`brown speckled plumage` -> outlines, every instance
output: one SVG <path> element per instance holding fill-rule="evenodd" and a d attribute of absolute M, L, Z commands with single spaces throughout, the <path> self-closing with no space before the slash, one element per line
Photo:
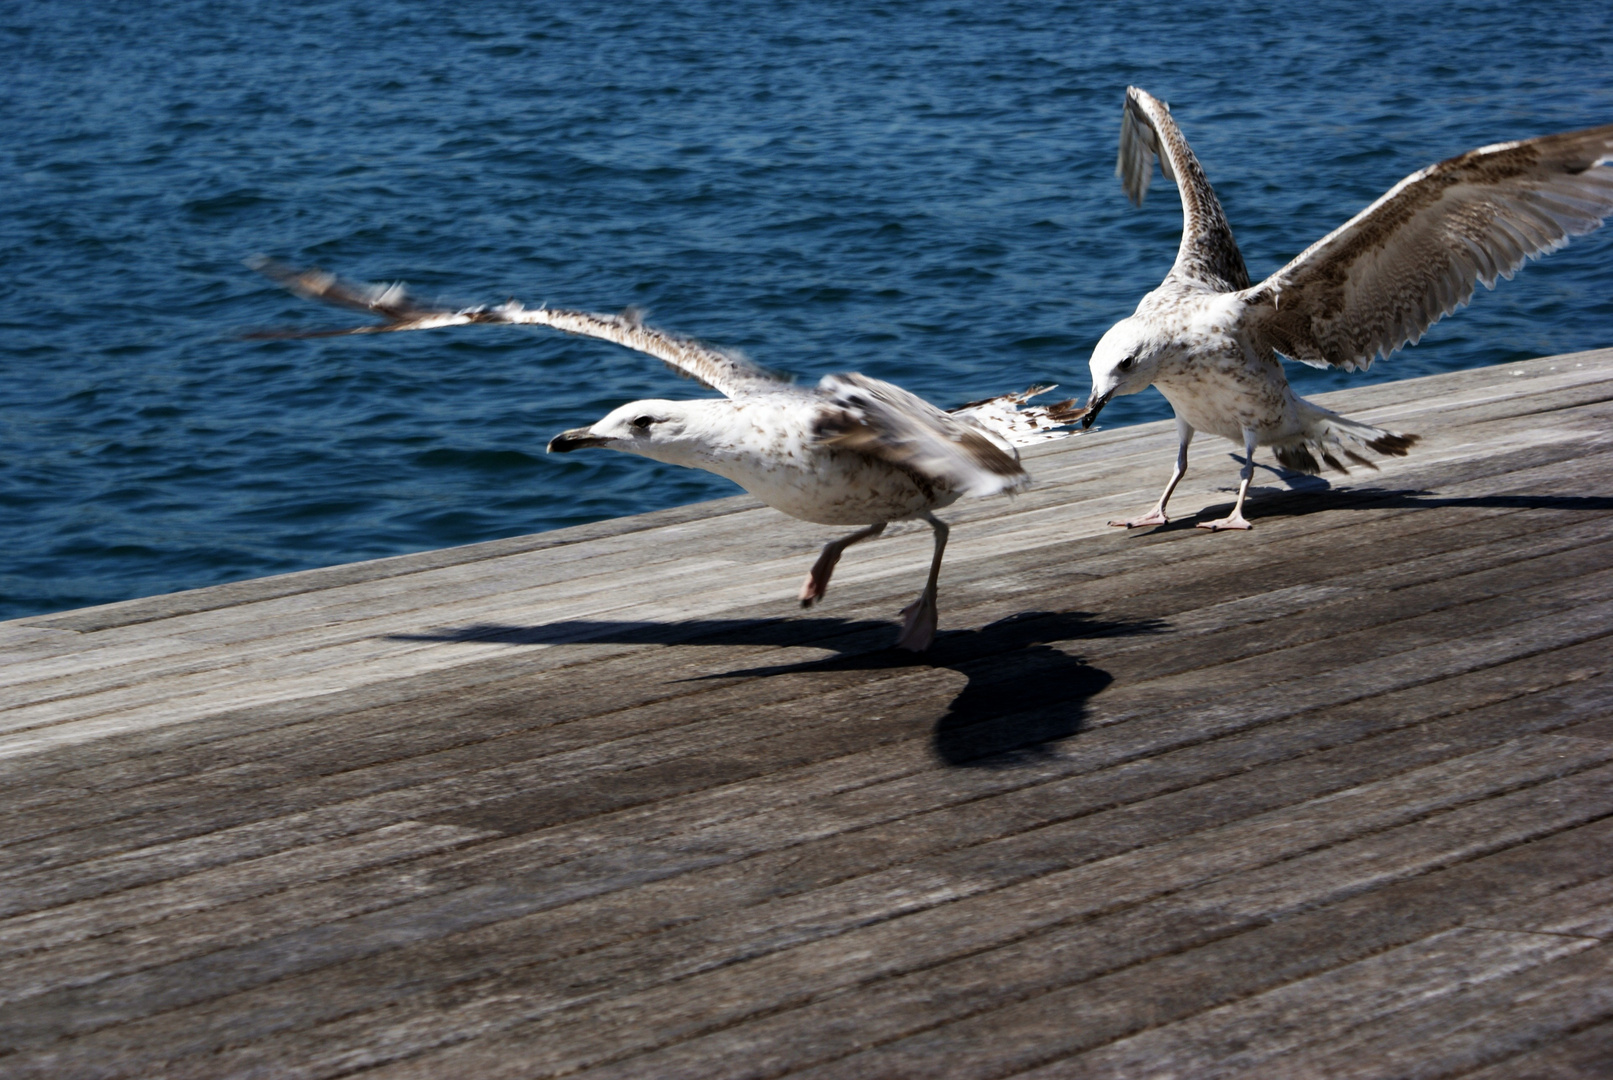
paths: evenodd
<path fill-rule="evenodd" d="M 1480 280 L 1490 287 L 1529 260 L 1597 227 L 1613 209 L 1613 125 L 1484 147 L 1414 172 L 1360 213 L 1258 285 L 1251 285 L 1230 228 L 1205 174 L 1163 101 L 1130 87 L 1124 107 L 1117 170 L 1132 201 L 1142 202 L 1156 158 L 1181 193 L 1185 227 L 1176 262 L 1160 287 L 1143 298 L 1134 314 L 1109 329 L 1092 355 L 1093 415 L 1111 397 L 1157 385 L 1176 410 L 1181 436 L 1177 473 L 1148 523 L 1156 523 L 1185 464 L 1187 442 L 1200 429 L 1248 446 L 1270 445 L 1283 465 L 1304 472 L 1372 465 L 1363 452 L 1403 456 L 1417 437 L 1379 429 L 1330 413 L 1292 393 L 1278 356 L 1324 367 L 1361 368 L 1419 338 L 1431 324 L 1468 301 Z M 1238 507 L 1253 467 L 1246 464 Z"/>
<path fill-rule="evenodd" d="M 1250 327 L 1275 350 L 1309 364 L 1357 370 L 1419 338 L 1429 326 L 1469 301 L 1479 281 L 1492 288 L 1498 277 L 1510 277 L 1522 264 L 1596 228 L 1613 208 L 1613 170 L 1604 166 L 1613 152 L 1613 125 L 1481 148 L 1438 163 L 1414 174 L 1247 293 Z"/>
<path fill-rule="evenodd" d="M 1170 114 L 1169 106 L 1137 88 L 1128 88 L 1123 115 L 1117 173 L 1134 205 L 1141 205 L 1149 187 L 1156 158 L 1165 176 L 1175 181 L 1181 194 L 1184 216 L 1183 237 L 1171 275 L 1220 292 L 1249 287 L 1248 272 L 1220 204 L 1199 163 Z"/>

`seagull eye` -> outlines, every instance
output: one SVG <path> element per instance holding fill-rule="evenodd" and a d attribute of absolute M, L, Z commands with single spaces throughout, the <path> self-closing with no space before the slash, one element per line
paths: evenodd
<path fill-rule="evenodd" d="M 1127 357 L 1120 362 L 1118 366 L 1120 371 L 1129 371 L 1135 366 L 1136 358 L 1134 355 Z"/>
<path fill-rule="evenodd" d="M 632 421 L 632 427 L 639 431 L 647 431 L 657 420 L 653 417 L 648 415 L 644 415 L 637 418 Z"/>

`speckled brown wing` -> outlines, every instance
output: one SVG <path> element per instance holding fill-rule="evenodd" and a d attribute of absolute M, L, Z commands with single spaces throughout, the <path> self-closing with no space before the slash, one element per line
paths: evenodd
<path fill-rule="evenodd" d="M 646 326 L 633 310 L 620 314 L 598 314 L 575 310 L 548 308 L 529 309 L 514 301 L 499 306 L 456 309 L 436 308 L 414 301 L 399 284 L 381 286 L 346 281 L 319 269 L 300 270 L 266 259 L 254 261 L 253 266 L 290 290 L 308 298 L 381 315 L 386 322 L 342 329 L 307 331 L 275 331 L 247 335 L 251 337 L 318 337 L 395 332 L 477 324 L 540 325 L 577 335 L 604 339 L 659 359 L 675 371 L 731 398 L 762 391 L 776 391 L 790 380 L 738 355 L 713 348 L 694 340 Z"/>
<path fill-rule="evenodd" d="M 814 421 L 814 433 L 820 444 L 848 450 L 897 465 L 923 482 L 967 495 L 980 496 L 1020 490 L 1030 482 L 1011 445 L 965 419 L 949 415 L 915 395 L 889 383 L 854 373 L 824 376 L 818 388 L 823 400 Z"/>
<path fill-rule="evenodd" d="M 1078 425 L 1089 412 L 1072 399 L 1038 405 L 1029 404 L 1030 400 L 1057 387 L 1050 384 L 1031 387 L 1022 392 L 1003 394 L 975 401 L 947 410 L 947 415 L 980 427 L 1016 448 L 1075 436 L 1087 430 Z"/>
<path fill-rule="evenodd" d="M 1363 369 L 1407 343 L 1415 343 L 1430 325 L 1469 301 L 1479 280 L 1489 288 L 1528 261 L 1596 228 L 1613 208 L 1613 125 L 1484 147 L 1425 168 L 1401 181 L 1389 192 L 1248 292 L 1246 322 L 1262 345 L 1314 366 Z"/>
<path fill-rule="evenodd" d="M 1168 105 L 1137 87 L 1127 87 L 1116 172 L 1132 202 L 1140 206 L 1149 188 L 1156 158 L 1165 176 L 1177 184 L 1183 206 L 1184 222 L 1182 241 L 1170 276 L 1220 293 L 1247 288 L 1250 283 L 1247 270 L 1220 204 L 1201 167 L 1171 115 Z"/>
<path fill-rule="evenodd" d="M 775 392 L 790 383 L 790 378 L 762 367 L 740 354 L 711 347 L 696 340 L 644 325 L 634 312 L 613 315 L 552 308 L 526 309 L 514 303 L 487 310 L 502 317 L 495 320 L 517 325 L 543 325 L 569 333 L 604 339 L 657 358 L 680 374 L 733 399 L 760 392 Z"/>

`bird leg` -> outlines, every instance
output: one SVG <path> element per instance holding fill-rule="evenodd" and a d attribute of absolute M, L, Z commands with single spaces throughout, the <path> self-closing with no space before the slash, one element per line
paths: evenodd
<path fill-rule="evenodd" d="M 942 558 L 950 530 L 947 524 L 925 510 L 921 515 L 934 529 L 934 552 L 927 582 L 919 598 L 901 611 L 904 621 L 902 632 L 896 642 L 896 647 L 914 652 L 923 652 L 932 644 L 938 625 L 937 596 L 937 582 Z"/>
<path fill-rule="evenodd" d="M 1175 488 L 1185 473 L 1187 462 L 1187 452 L 1195 430 L 1183 418 L 1177 417 L 1176 421 L 1179 438 L 1179 449 L 1173 474 L 1154 509 L 1148 514 L 1140 518 L 1124 520 L 1111 520 L 1107 523 L 1111 526 L 1132 528 L 1168 524 L 1168 519 L 1165 513 L 1165 507 Z"/>
<path fill-rule="evenodd" d="M 886 523 L 881 522 L 867 527 L 844 537 L 826 544 L 810 571 L 800 590 L 799 597 L 802 607 L 809 607 L 824 596 L 832 573 L 845 549 L 854 543 L 877 536 L 886 528 Z"/>
<path fill-rule="evenodd" d="M 1257 433 L 1252 429 L 1245 428 L 1244 432 L 1246 452 L 1245 462 L 1241 474 L 1241 481 L 1234 508 L 1228 517 L 1209 522 L 1200 522 L 1197 527 L 1213 531 L 1230 530 L 1247 530 L 1253 527 L 1244 517 L 1241 511 L 1254 471 L 1253 458 L 1257 441 Z"/>

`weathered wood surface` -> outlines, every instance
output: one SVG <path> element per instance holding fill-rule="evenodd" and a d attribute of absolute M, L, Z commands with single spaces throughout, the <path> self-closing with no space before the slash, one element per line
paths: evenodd
<path fill-rule="evenodd" d="M 822 608 L 799 612 L 792 595 L 826 532 L 736 499 L 592 526 L 0 624 L 0 1075 L 11 1077 L 937 1077 L 1613 1076 L 1613 350 L 1342 392 L 1331 406 L 1425 437 L 1410 457 L 1327 484 L 1259 471 L 1250 534 L 1207 534 L 1190 527 L 1195 509 L 1226 508 L 1237 471 L 1225 444 L 1200 440 L 1170 528 L 1129 535 L 1103 522 L 1148 507 L 1169 470 L 1175 436 L 1167 424 L 1095 433 L 1027 455 L 1039 483 L 1025 496 L 953 507 L 938 646 L 921 661 L 891 652 L 895 613 L 921 585 L 930 534 L 915 527 L 850 551 Z"/>

